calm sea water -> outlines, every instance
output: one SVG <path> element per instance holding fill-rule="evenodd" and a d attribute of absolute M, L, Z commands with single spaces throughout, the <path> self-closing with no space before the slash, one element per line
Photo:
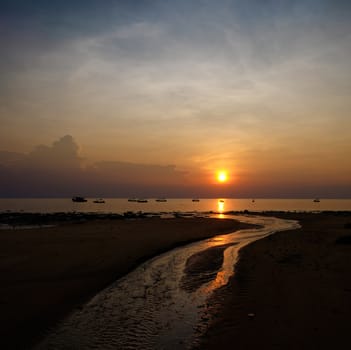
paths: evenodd
<path fill-rule="evenodd" d="M 320 202 L 314 202 L 313 199 L 254 199 L 229 199 L 224 198 L 210 199 L 202 199 L 198 202 L 193 202 L 190 198 L 176 199 L 167 199 L 167 202 L 158 202 L 154 199 L 148 199 L 147 203 L 130 202 L 125 198 L 107 198 L 103 204 L 93 203 L 94 198 L 88 198 L 88 202 L 82 203 L 74 203 L 70 198 L 50 199 L 0 199 L 0 212 L 9 211 L 40 212 L 44 213 L 57 212 L 70 212 L 75 211 L 80 212 L 119 213 L 123 213 L 127 211 L 160 212 L 171 212 L 178 211 L 182 212 L 195 211 L 201 212 L 208 211 L 216 211 L 220 212 L 231 211 L 241 211 L 245 210 L 256 211 L 320 211 L 324 210 L 341 211 L 347 211 L 351 210 L 351 199 L 321 199 Z"/>

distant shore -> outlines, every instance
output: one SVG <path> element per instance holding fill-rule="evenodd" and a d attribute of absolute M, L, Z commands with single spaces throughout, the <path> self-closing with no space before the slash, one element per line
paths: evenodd
<path fill-rule="evenodd" d="M 0 301 L 1 305 L 0 322 L 0 349 L 16 349 L 29 348 L 45 334 L 49 327 L 108 285 L 134 268 L 145 260 L 177 246 L 216 235 L 232 232 L 250 226 L 233 220 L 201 218 L 176 218 L 170 219 L 148 218 L 137 218 L 130 214 L 130 219 L 83 214 L 78 219 L 67 214 L 53 215 L 3 214 L 2 222 L 15 228 L 33 226 L 31 229 L 4 229 L 0 231 Z M 56 224 L 56 226 L 39 228 L 34 226 Z"/>
<path fill-rule="evenodd" d="M 276 213 L 277 218 L 298 219 L 303 228 L 292 231 L 280 232 L 253 243 L 241 250 L 239 262 L 236 267 L 236 272 L 227 286 L 215 291 L 209 302 L 212 315 L 212 321 L 200 347 L 202 349 L 287 349 L 317 350 L 322 349 L 340 349 L 349 343 L 351 300 L 351 212 L 326 212 L 317 214 L 295 213 Z"/>

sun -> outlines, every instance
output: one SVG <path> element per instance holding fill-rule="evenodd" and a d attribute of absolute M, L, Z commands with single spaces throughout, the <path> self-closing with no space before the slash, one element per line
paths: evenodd
<path fill-rule="evenodd" d="M 218 171 L 217 174 L 217 178 L 218 182 L 223 183 L 227 181 L 228 179 L 228 175 L 226 171 Z"/>

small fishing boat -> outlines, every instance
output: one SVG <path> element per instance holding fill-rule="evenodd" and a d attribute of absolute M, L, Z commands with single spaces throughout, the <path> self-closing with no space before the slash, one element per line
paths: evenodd
<path fill-rule="evenodd" d="M 105 203 L 105 200 L 101 198 L 99 199 L 97 199 L 93 201 L 93 203 L 97 203 L 102 204 L 100 203 Z"/>
<path fill-rule="evenodd" d="M 81 203 L 89 201 L 83 197 L 75 196 L 76 197 L 72 197 L 72 202 L 77 202 Z"/>
<path fill-rule="evenodd" d="M 72 196 L 72 201 L 75 202 L 88 202 L 86 201 L 88 200 L 83 197 L 78 196 L 74 196 L 73 198 Z"/>
<path fill-rule="evenodd" d="M 314 202 L 320 202 L 320 199 L 317 198 L 312 201 Z"/>
<path fill-rule="evenodd" d="M 220 199 L 219 201 L 220 203 L 224 203 L 224 200 Z"/>
<path fill-rule="evenodd" d="M 159 198 L 154 201 L 158 202 L 167 202 L 167 199 L 163 198 Z"/>
<path fill-rule="evenodd" d="M 149 201 L 146 199 L 138 199 L 137 202 L 140 203 L 146 203 Z"/>
<path fill-rule="evenodd" d="M 130 198 L 129 197 L 128 202 L 136 202 L 139 200 L 135 198 Z"/>
<path fill-rule="evenodd" d="M 199 202 L 201 200 L 199 199 L 192 199 L 192 202 Z"/>

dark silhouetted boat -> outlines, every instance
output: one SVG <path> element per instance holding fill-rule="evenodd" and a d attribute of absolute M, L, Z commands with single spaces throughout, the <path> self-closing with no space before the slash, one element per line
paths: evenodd
<path fill-rule="evenodd" d="M 317 198 L 312 201 L 314 202 L 320 202 L 320 199 Z"/>
<path fill-rule="evenodd" d="M 93 201 L 93 203 L 97 203 L 102 204 L 100 203 L 105 203 L 105 200 L 101 198 L 99 199 L 97 199 Z"/>
<path fill-rule="evenodd" d="M 138 199 L 137 202 L 140 203 L 146 203 L 149 201 L 146 199 Z"/>
<path fill-rule="evenodd" d="M 139 200 L 135 198 L 129 198 L 128 201 L 131 202 L 136 202 Z"/>
<path fill-rule="evenodd" d="M 163 198 L 159 198 L 154 201 L 158 202 L 167 202 L 167 199 Z"/>
<path fill-rule="evenodd" d="M 224 200 L 220 199 L 219 202 L 224 203 Z"/>
<path fill-rule="evenodd" d="M 199 199 L 192 199 L 193 202 L 199 202 L 201 200 Z"/>
<path fill-rule="evenodd" d="M 88 200 L 83 197 L 78 196 L 74 196 L 73 198 L 72 196 L 72 201 L 75 202 L 88 202 L 86 201 Z"/>

